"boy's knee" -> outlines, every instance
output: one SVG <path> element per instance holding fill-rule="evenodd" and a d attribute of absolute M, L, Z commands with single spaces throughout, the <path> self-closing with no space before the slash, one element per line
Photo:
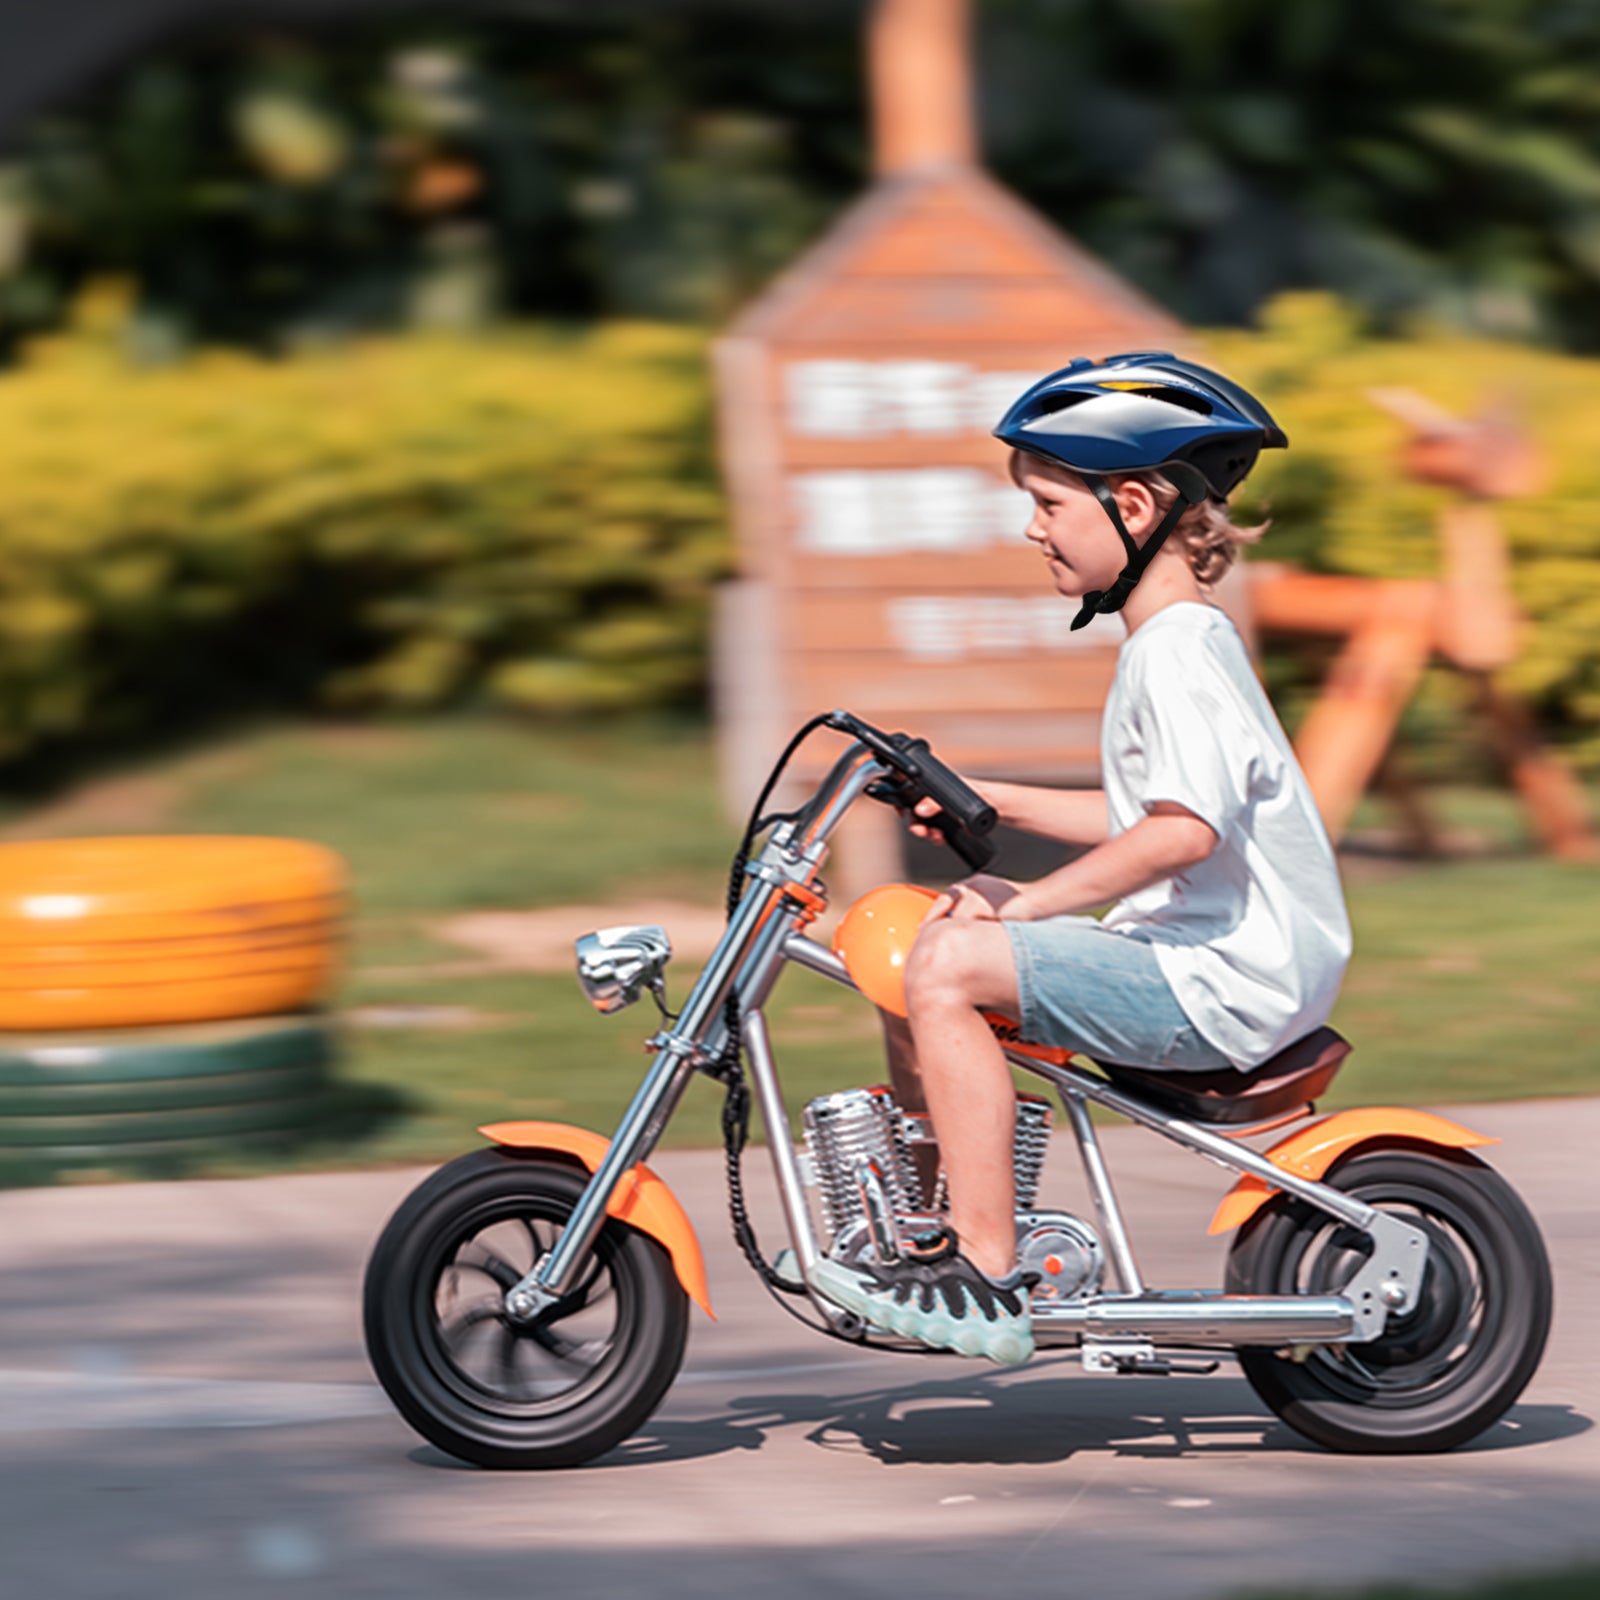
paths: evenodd
<path fill-rule="evenodd" d="M 905 987 L 908 1009 L 923 1009 L 930 1003 L 973 1004 L 976 987 L 983 979 L 985 967 L 978 958 L 982 924 L 944 920 L 924 925 L 906 962 Z"/>

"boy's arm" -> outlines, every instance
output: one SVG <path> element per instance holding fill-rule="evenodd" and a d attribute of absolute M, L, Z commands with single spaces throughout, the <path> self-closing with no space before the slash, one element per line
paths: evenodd
<path fill-rule="evenodd" d="M 1029 834 L 1070 844 L 1097 845 L 1108 839 L 1109 826 L 1105 796 L 1102 790 L 1061 790 L 1005 782 L 967 780 L 972 788 L 993 806 L 1003 824 Z M 923 820 L 938 813 L 938 803 L 924 799 L 917 806 L 912 830 L 925 837 L 930 833 Z"/>
<path fill-rule="evenodd" d="M 1088 910 L 1122 898 L 1208 858 L 1219 839 L 1210 825 L 1175 802 L 1159 802 L 1139 823 L 1041 880 L 1023 887 L 998 910 L 1000 920 L 1032 920 Z"/>
<path fill-rule="evenodd" d="M 1104 790 L 1063 790 L 1003 782 L 985 782 L 975 786 L 995 808 L 1003 822 L 1021 832 L 1070 844 L 1097 845 L 1106 841 L 1110 832 Z"/>

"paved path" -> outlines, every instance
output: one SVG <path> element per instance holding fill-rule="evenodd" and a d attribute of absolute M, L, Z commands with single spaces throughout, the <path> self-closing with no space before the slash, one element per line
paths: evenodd
<path fill-rule="evenodd" d="M 728 1244 L 716 1155 L 669 1153 L 656 1163 L 684 1199 L 707 1247 L 718 1323 L 697 1317 L 684 1376 L 649 1429 L 602 1462 L 566 1474 L 490 1475 L 451 1462 L 409 1434 L 371 1383 L 360 1345 L 357 1300 L 363 1255 L 387 1214 L 420 1174 L 397 1172 L 25 1192 L 0 1195 L 0 1592 L 36 1600 L 174 1600 L 283 1594 L 428 1600 L 459 1594 L 700 1597 L 736 1593 L 955 1596 L 1108 1592 L 1145 1600 L 1194 1600 L 1267 1584 L 1329 1589 L 1374 1579 L 1449 1579 L 1600 1554 L 1600 1363 L 1593 1354 L 1600 1317 L 1600 1100 L 1467 1108 L 1460 1119 L 1506 1138 L 1493 1157 L 1536 1209 L 1557 1265 L 1557 1324 L 1543 1369 L 1511 1416 L 1472 1447 L 1437 1459 L 1363 1460 L 1324 1455 L 1268 1419 L 1239 1376 L 1094 1380 L 1059 1358 L 1010 1374 L 956 1359 L 863 1355 L 814 1339 L 771 1306 Z M 1226 1175 L 1132 1129 L 1110 1129 L 1107 1144 L 1148 1278 L 1169 1285 L 1214 1283 L 1220 1251 L 1203 1230 Z M 1071 1206 L 1071 1151 L 1055 1149 L 1045 1193 Z"/>

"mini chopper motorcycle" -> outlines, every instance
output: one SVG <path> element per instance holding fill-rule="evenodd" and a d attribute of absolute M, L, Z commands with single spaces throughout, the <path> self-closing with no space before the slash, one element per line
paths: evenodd
<path fill-rule="evenodd" d="M 403 1201 L 376 1243 L 365 1282 L 365 1336 L 376 1375 L 406 1421 L 443 1451 L 490 1468 L 571 1466 L 601 1455 L 643 1426 L 671 1386 L 683 1359 L 691 1300 L 711 1313 L 701 1249 L 679 1202 L 645 1163 L 694 1073 L 722 1079 L 734 1236 L 775 1296 L 822 1334 L 885 1350 L 924 1349 L 868 1327 L 811 1287 L 816 1263 L 896 1260 L 903 1239 L 938 1217 L 944 1202 L 925 1118 L 903 1111 L 884 1086 L 826 1094 L 803 1109 L 804 1145 L 793 1140 L 763 1006 L 791 962 L 901 1011 L 900 969 L 931 895 L 900 885 L 872 891 L 845 914 L 830 949 L 804 932 L 826 903 L 819 872 L 838 822 L 863 795 L 906 809 L 931 796 L 943 838 L 976 870 L 992 858 L 995 812 L 923 743 L 835 710 L 802 727 L 770 775 L 733 866 L 728 926 L 678 1015 L 667 1012 L 664 977 L 671 944 L 658 927 L 609 928 L 577 940 L 579 982 L 598 1011 L 616 1011 L 651 991 L 663 1015 L 646 1076 L 611 1139 L 551 1122 L 509 1122 L 480 1128 L 492 1146 L 446 1164 Z M 1208 1371 L 1231 1354 L 1264 1404 L 1295 1431 L 1336 1451 L 1375 1453 L 1441 1451 L 1470 1440 L 1497 1420 L 1523 1391 L 1542 1355 L 1551 1311 L 1551 1272 L 1536 1224 L 1514 1191 L 1472 1151 L 1494 1141 L 1440 1117 L 1409 1109 L 1354 1109 L 1306 1122 L 1351 1047 L 1324 1026 L 1250 1072 L 1174 1074 L 1092 1062 L 1018 1039 L 1015 1024 L 991 1018 L 1011 1061 L 1056 1091 L 1081 1154 L 1096 1224 L 1037 1202 L 1051 1104 L 1039 1096 L 1019 1095 L 1015 1134 L 1018 1260 L 1036 1278 L 1030 1304 L 1037 1350 L 1076 1350 L 1086 1371 L 1106 1375 Z M 1089 1112 L 1092 1102 L 1238 1174 L 1210 1229 L 1235 1232 L 1221 1291 L 1155 1289 L 1141 1276 Z M 746 1214 L 740 1174 L 753 1087 L 790 1242 L 771 1265 L 762 1257 Z M 808 801 L 786 815 L 762 812 L 800 742 L 824 727 L 852 741 Z M 1240 1136 L 1299 1121 L 1299 1128 L 1260 1154 Z"/>

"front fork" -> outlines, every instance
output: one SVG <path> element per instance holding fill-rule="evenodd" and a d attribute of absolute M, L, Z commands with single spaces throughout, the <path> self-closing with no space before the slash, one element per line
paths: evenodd
<path fill-rule="evenodd" d="M 532 1270 L 507 1292 L 504 1304 L 509 1317 L 521 1323 L 532 1319 L 569 1293 L 604 1221 L 612 1196 L 625 1174 L 648 1155 L 688 1082 L 696 1064 L 694 1047 L 685 1040 L 672 1038 L 662 1046 L 553 1249 L 537 1261 Z"/>
<path fill-rule="evenodd" d="M 651 1040 L 656 1057 L 554 1247 L 504 1297 L 508 1317 L 527 1322 L 570 1292 L 603 1224 L 612 1195 L 629 1170 L 651 1152 L 695 1070 L 715 1062 L 727 1037 L 724 1010 L 730 995 L 740 1012 L 742 1033 L 750 1045 L 758 1097 L 775 1151 L 782 1146 L 795 1167 L 760 1009 L 781 971 L 791 934 L 823 905 L 815 875 L 826 855 L 826 839 L 852 802 L 886 770 L 862 750 L 841 760 L 831 778 L 826 802 L 817 808 L 804 831 L 779 829 L 748 870 L 751 882 L 674 1027 Z M 815 1245 L 795 1169 L 779 1176 L 786 1212 L 801 1208 L 789 1218 L 803 1259 L 815 1260 Z"/>

